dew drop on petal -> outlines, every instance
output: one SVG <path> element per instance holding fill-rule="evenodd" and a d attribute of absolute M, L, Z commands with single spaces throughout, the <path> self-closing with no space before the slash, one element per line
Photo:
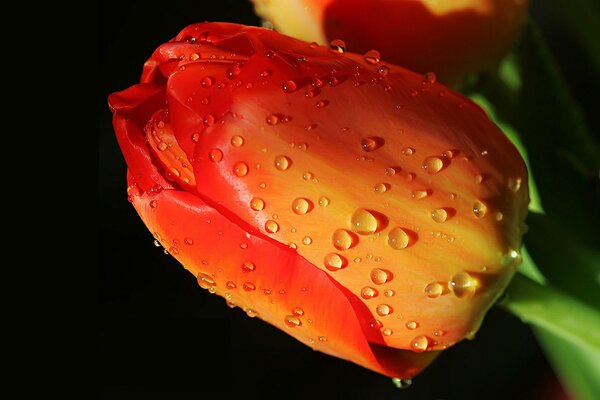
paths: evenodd
<path fill-rule="evenodd" d="M 415 149 L 411 147 L 407 147 L 403 149 L 402 150 L 402 154 L 406 156 L 410 156 L 414 154 L 415 153 Z"/>
<path fill-rule="evenodd" d="M 286 315 L 285 320 L 284 320 L 286 325 L 291 328 L 294 328 L 302 325 L 301 320 L 295 315 Z"/>
<path fill-rule="evenodd" d="M 209 151 L 209 157 L 210 161 L 215 162 L 220 162 L 223 158 L 223 153 L 220 149 L 214 148 Z"/>
<path fill-rule="evenodd" d="M 381 304 L 376 307 L 376 311 L 379 316 L 386 316 L 392 313 L 392 309 L 389 305 L 385 304 Z"/>
<path fill-rule="evenodd" d="M 231 144 L 235 147 L 240 147 L 244 144 L 244 140 L 242 136 L 236 135 L 234 136 L 233 136 L 231 140 Z"/>
<path fill-rule="evenodd" d="M 274 164 L 277 170 L 284 171 L 289 168 L 291 164 L 291 160 L 287 157 L 283 155 L 280 155 L 275 158 Z"/>
<path fill-rule="evenodd" d="M 248 273 L 246 272 L 251 272 L 255 270 L 256 268 L 255 264 L 249 261 L 246 261 L 242 263 L 242 271 Z"/>
<path fill-rule="evenodd" d="M 332 242 L 335 248 L 339 250 L 346 250 L 352 247 L 354 244 L 355 239 L 351 233 L 344 229 L 337 229 L 332 236 Z"/>
<path fill-rule="evenodd" d="M 376 232 L 379 226 L 379 222 L 375 216 L 369 211 L 365 209 L 360 208 L 355 211 L 351 218 L 351 225 L 353 230 L 360 234 L 364 235 L 368 235 L 372 234 Z"/>
<path fill-rule="evenodd" d="M 243 289 L 246 291 L 253 291 L 257 288 L 256 287 L 253 283 L 249 282 L 245 282 L 243 285 Z"/>
<path fill-rule="evenodd" d="M 214 83 L 214 78 L 210 76 L 205 76 L 201 81 L 201 85 L 203 88 L 207 88 L 211 87 Z"/>
<path fill-rule="evenodd" d="M 336 271 L 343 268 L 347 265 L 347 260 L 343 257 L 336 253 L 330 253 L 325 256 L 324 260 L 324 264 L 327 269 L 331 271 Z"/>
<path fill-rule="evenodd" d="M 520 187 L 521 187 L 522 179 L 520 178 L 509 178 L 508 181 L 508 187 L 511 191 L 515 192 L 519 191 Z"/>
<path fill-rule="evenodd" d="M 265 224 L 265 230 L 269 233 L 275 233 L 279 231 L 279 227 L 278 223 L 272 220 L 268 220 Z"/>
<path fill-rule="evenodd" d="M 409 245 L 410 239 L 409 235 L 407 234 L 405 230 L 399 227 L 394 227 L 388 234 L 388 242 L 389 246 L 396 250 L 405 249 Z"/>
<path fill-rule="evenodd" d="M 443 208 L 437 208 L 439 209 L 435 209 L 431 212 L 431 216 L 434 221 L 438 223 L 442 223 L 446 221 L 448 217 L 448 212 Z"/>
<path fill-rule="evenodd" d="M 378 296 L 378 292 L 375 288 L 368 286 L 361 288 L 361 292 L 360 294 L 363 299 L 367 300 Z"/>
<path fill-rule="evenodd" d="M 420 189 L 416 190 L 413 190 L 411 194 L 411 197 L 414 199 L 421 199 L 426 197 L 429 195 L 429 191 L 424 189 Z"/>
<path fill-rule="evenodd" d="M 237 162 L 234 166 L 233 171 L 235 175 L 239 177 L 243 177 L 247 175 L 248 173 L 248 165 L 244 162 Z"/>
<path fill-rule="evenodd" d="M 480 219 L 482 218 L 486 215 L 487 211 L 487 206 L 482 202 L 478 200 L 473 203 L 473 214 L 474 214 L 476 218 Z"/>
<path fill-rule="evenodd" d="M 370 277 L 373 282 L 374 283 L 378 285 L 384 284 L 392 280 L 392 276 L 391 272 L 388 271 L 383 269 L 377 268 L 373 268 L 370 274 Z"/>
<path fill-rule="evenodd" d="M 295 81 L 291 80 L 287 80 L 282 84 L 282 88 L 284 92 L 289 93 L 295 92 L 298 88 L 298 87 Z"/>
<path fill-rule="evenodd" d="M 465 271 L 455 274 L 449 282 L 455 296 L 459 298 L 463 298 L 474 294 L 477 288 L 477 280 Z"/>
<path fill-rule="evenodd" d="M 436 156 L 430 156 L 432 157 L 427 157 L 423 162 L 422 167 L 427 173 L 431 174 L 435 174 L 439 172 L 444 166 L 442 159 Z"/>
<path fill-rule="evenodd" d="M 425 288 L 424 291 L 427 297 L 432 298 L 436 298 L 442 295 L 444 291 L 444 286 L 439 282 L 431 282 L 433 283 L 429 283 Z"/>
<path fill-rule="evenodd" d="M 414 329 L 418 328 L 419 324 L 415 321 L 408 321 L 406 324 L 406 328 L 410 330 L 414 330 Z"/>
<path fill-rule="evenodd" d="M 346 45 L 344 41 L 339 39 L 335 39 L 330 42 L 330 51 L 338 53 L 344 53 L 345 49 L 346 49 Z"/>
<path fill-rule="evenodd" d="M 405 389 L 411 386 L 412 382 L 412 380 L 411 379 L 393 378 L 392 381 L 397 388 L 400 389 Z"/>
<path fill-rule="evenodd" d="M 389 186 L 389 184 L 383 183 L 378 183 L 374 185 L 374 191 L 377 193 L 384 193 L 388 190 Z"/>
<path fill-rule="evenodd" d="M 312 203 L 310 200 L 303 198 L 296 198 L 292 203 L 292 210 L 295 214 L 299 215 L 303 215 L 311 211 L 312 207 Z"/>
<path fill-rule="evenodd" d="M 395 291 L 391 289 L 389 289 L 385 291 L 384 294 L 387 297 L 393 297 L 395 295 Z"/>
<path fill-rule="evenodd" d="M 368 63 L 373 65 L 379 63 L 381 58 L 381 57 L 380 53 L 376 50 L 373 49 L 368 51 L 364 54 L 364 60 Z"/>
<path fill-rule="evenodd" d="M 310 236 L 306 236 L 302 239 L 302 243 L 305 245 L 310 245 L 312 242 L 312 238 Z"/>
<path fill-rule="evenodd" d="M 363 137 L 360 142 L 362 150 L 366 152 L 370 152 L 375 150 L 379 148 L 383 145 L 383 139 L 379 137 Z"/>
<path fill-rule="evenodd" d="M 280 119 L 278 115 L 274 114 L 271 114 L 267 116 L 266 119 L 267 124 L 273 126 L 278 124 Z"/>
<path fill-rule="evenodd" d="M 388 329 L 384 329 L 382 332 L 385 336 L 389 336 L 393 334 L 393 331 L 391 329 L 387 328 Z"/>
<path fill-rule="evenodd" d="M 259 211 L 263 210 L 265 206 L 265 201 L 260 198 L 253 198 L 250 203 L 250 205 L 251 209 L 255 211 Z"/>
<path fill-rule="evenodd" d="M 410 346 L 411 350 L 415 352 L 423 352 L 427 350 L 429 348 L 430 344 L 430 340 L 427 336 L 421 335 L 420 335 L 416 337 L 411 341 Z"/>
<path fill-rule="evenodd" d="M 304 314 L 304 310 L 302 308 L 298 307 L 294 307 L 292 310 L 292 313 L 297 316 L 303 316 Z"/>

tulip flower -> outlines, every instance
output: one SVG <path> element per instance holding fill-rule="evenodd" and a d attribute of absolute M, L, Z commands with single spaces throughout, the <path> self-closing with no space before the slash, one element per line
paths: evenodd
<path fill-rule="evenodd" d="M 505 288 L 519 263 L 519 249 L 528 202 L 527 172 L 519 153 L 477 105 L 435 81 L 434 74 L 421 75 L 368 56 L 336 51 L 261 28 L 225 23 L 201 23 L 184 28 L 175 38 L 159 47 L 144 65 L 141 82 L 109 97 L 115 131 L 128 167 L 128 194 L 131 202 L 154 237 L 196 277 L 201 287 L 284 331 L 310 347 L 392 377 L 410 378 L 422 370 L 443 350 L 476 332 L 485 314 Z"/>
<path fill-rule="evenodd" d="M 442 83 L 457 84 L 470 74 L 480 72 L 507 53 L 517 36 L 528 6 L 528 1 L 498 0 L 320 0 L 252 0 L 257 14 L 274 25 L 276 29 L 282 33 L 309 41 L 326 44 L 334 40 L 342 40 L 352 52 L 363 53 L 375 48 L 386 60 L 421 73 L 435 72 Z"/>

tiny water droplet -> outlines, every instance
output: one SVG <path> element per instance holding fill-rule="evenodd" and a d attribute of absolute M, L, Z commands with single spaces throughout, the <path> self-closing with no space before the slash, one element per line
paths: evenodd
<path fill-rule="evenodd" d="M 427 72 L 425 75 L 425 81 L 431 84 L 435 83 L 437 79 L 436 74 L 432 72 Z"/>
<path fill-rule="evenodd" d="M 405 147 L 407 148 L 402 149 L 402 154 L 406 156 L 411 156 L 411 155 L 415 154 L 416 150 L 414 148 L 410 147 Z"/>
<path fill-rule="evenodd" d="M 336 253 L 330 253 L 325 256 L 324 261 L 325 266 L 328 270 L 332 271 L 336 271 L 343 268 L 347 265 L 347 260 L 343 257 Z"/>
<path fill-rule="evenodd" d="M 448 217 L 448 212 L 443 208 L 437 208 L 439 209 L 435 209 L 431 212 L 431 216 L 434 221 L 438 223 L 442 223 L 446 221 Z"/>
<path fill-rule="evenodd" d="M 321 342 L 326 342 L 328 341 L 327 337 L 323 336 L 319 336 L 318 339 Z"/>
<path fill-rule="evenodd" d="M 409 245 L 410 239 L 409 235 L 407 234 L 405 230 L 400 227 L 394 227 L 388 234 L 388 242 L 389 246 L 396 250 L 405 249 Z"/>
<path fill-rule="evenodd" d="M 519 191 L 520 187 L 521 187 L 522 179 L 520 178 L 509 178 L 508 181 L 508 187 L 511 191 L 515 192 Z"/>
<path fill-rule="evenodd" d="M 274 164 L 277 170 L 284 171 L 289 168 L 291 164 L 291 160 L 287 157 L 283 155 L 280 155 L 275 158 Z"/>
<path fill-rule="evenodd" d="M 389 336 L 393 334 L 393 331 L 391 329 L 387 328 L 388 329 L 384 329 L 382 332 L 385 336 Z"/>
<path fill-rule="evenodd" d="M 278 223 L 272 220 L 268 220 L 265 224 L 265 230 L 269 233 L 275 233 L 279 231 L 279 227 Z"/>
<path fill-rule="evenodd" d="M 278 124 L 280 119 L 278 115 L 274 114 L 271 114 L 267 116 L 266 119 L 267 124 L 273 126 Z"/>
<path fill-rule="evenodd" d="M 365 209 L 360 208 L 355 211 L 351 218 L 351 225 L 353 230 L 360 234 L 364 235 L 368 235 L 372 234 L 376 232 L 379 226 L 379 222 L 375 216 L 369 211 Z"/>
<path fill-rule="evenodd" d="M 297 316 L 293 315 L 286 315 L 285 319 L 285 323 L 288 327 L 293 328 L 297 327 L 302 325 L 301 321 Z"/>
<path fill-rule="evenodd" d="M 305 236 L 302 240 L 303 244 L 306 245 L 310 245 L 312 242 L 312 238 L 309 236 Z"/>
<path fill-rule="evenodd" d="M 393 297 L 395 295 L 395 291 L 391 289 L 389 289 L 385 291 L 384 294 L 387 297 Z"/>
<path fill-rule="evenodd" d="M 209 151 L 209 157 L 210 161 L 215 162 L 220 162 L 223 158 L 223 153 L 220 149 L 214 148 Z"/>
<path fill-rule="evenodd" d="M 473 207 L 473 212 L 476 218 L 480 219 L 484 217 L 486 215 L 487 211 L 487 206 L 482 202 L 478 200 L 474 202 Z"/>
<path fill-rule="evenodd" d="M 388 75 L 390 70 L 388 66 L 384 65 L 381 65 L 377 68 L 377 72 L 382 76 L 386 76 Z"/>
<path fill-rule="evenodd" d="M 392 280 L 392 276 L 391 272 L 378 268 L 373 268 L 370 274 L 370 277 L 373 282 L 374 283 L 378 285 L 384 284 Z"/>
<path fill-rule="evenodd" d="M 429 191 L 424 189 L 420 189 L 418 190 L 413 190 L 411 196 L 414 199 L 421 199 L 426 197 L 429 195 Z"/>
<path fill-rule="evenodd" d="M 198 142 L 200 138 L 200 134 L 198 133 L 194 133 L 191 138 L 192 142 L 196 143 Z"/>
<path fill-rule="evenodd" d="M 234 289 L 236 288 L 236 284 L 232 281 L 227 281 L 226 284 L 227 289 Z"/>
<path fill-rule="evenodd" d="M 246 291 L 253 291 L 257 288 L 256 287 L 253 283 L 249 282 L 245 282 L 243 285 L 243 289 Z"/>
<path fill-rule="evenodd" d="M 391 307 L 389 305 L 385 304 L 381 304 L 376 307 L 376 311 L 379 316 L 386 316 L 392 313 L 393 311 Z"/>
<path fill-rule="evenodd" d="M 367 286 L 361 289 L 361 297 L 366 300 L 373 298 L 378 296 L 378 292 L 375 288 Z"/>
<path fill-rule="evenodd" d="M 368 63 L 372 65 L 376 64 L 380 62 L 381 57 L 380 53 L 376 50 L 372 49 L 372 50 L 367 51 L 364 56 L 364 60 Z"/>
<path fill-rule="evenodd" d="M 309 180 L 313 179 L 314 175 L 310 172 L 304 172 L 302 178 L 304 179 L 302 180 L 311 181 Z"/>
<path fill-rule="evenodd" d="M 310 200 L 303 198 L 296 198 L 292 203 L 292 210 L 295 214 L 299 215 L 303 215 L 311 211 L 312 209 L 312 203 Z"/>
<path fill-rule="evenodd" d="M 249 308 L 245 310 L 245 311 L 248 317 L 253 318 L 257 316 L 258 315 L 257 311 Z"/>
<path fill-rule="evenodd" d="M 265 206 L 265 202 L 260 198 L 253 198 L 250 203 L 250 206 L 252 210 L 259 211 L 263 210 Z"/>
<path fill-rule="evenodd" d="M 244 144 L 244 140 L 242 136 L 236 135 L 234 136 L 233 136 L 231 140 L 231 144 L 235 147 L 240 147 Z"/>
<path fill-rule="evenodd" d="M 431 156 L 426 158 L 423 162 L 422 167 L 427 173 L 431 174 L 435 174 L 439 172 L 444 166 L 444 163 L 442 159 L 436 156 Z"/>
<path fill-rule="evenodd" d="M 384 173 L 386 176 L 390 176 L 390 177 L 395 175 L 396 173 L 396 169 L 392 167 L 387 167 L 389 168 L 385 168 Z"/>
<path fill-rule="evenodd" d="M 454 294 L 459 298 L 463 298 L 474 294 L 477 288 L 477 281 L 470 275 L 466 272 L 463 271 L 458 273 L 453 276 L 450 282 L 449 282 Z"/>
<path fill-rule="evenodd" d="M 237 162 L 234 166 L 233 171 L 235 175 L 239 177 L 243 177 L 247 175 L 248 173 L 248 165 L 244 162 Z"/>
<path fill-rule="evenodd" d="M 427 297 L 432 298 L 436 298 L 442 295 L 444 291 L 444 286 L 439 282 L 431 282 L 433 283 L 429 283 L 425 288 L 424 291 Z"/>
<path fill-rule="evenodd" d="M 348 231 L 344 229 L 337 229 L 332 236 L 332 242 L 335 248 L 339 250 L 346 250 L 350 248 L 354 245 L 355 239 L 352 234 Z"/>
<path fill-rule="evenodd" d="M 157 200 L 151 200 L 149 203 L 150 207 L 152 208 L 156 208 L 158 204 Z"/>
<path fill-rule="evenodd" d="M 249 261 L 246 261 L 242 263 L 242 271 L 245 272 L 245 273 L 254 271 L 256 268 L 255 264 Z"/>
<path fill-rule="evenodd" d="M 374 137 L 366 137 L 361 139 L 361 146 L 362 150 L 366 152 L 370 152 L 375 150 L 379 148 L 383 145 L 384 141 L 382 138 L 373 136 Z"/>
<path fill-rule="evenodd" d="M 316 102 L 316 107 L 317 109 L 321 109 L 325 107 L 329 104 L 329 101 L 327 100 L 320 100 Z"/>
<path fill-rule="evenodd" d="M 406 324 L 406 328 L 410 330 L 414 330 L 414 329 L 418 328 L 419 324 L 415 321 L 408 321 Z"/>

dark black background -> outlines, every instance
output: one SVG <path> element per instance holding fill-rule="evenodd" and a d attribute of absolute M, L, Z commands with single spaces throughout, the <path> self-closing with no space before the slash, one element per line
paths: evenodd
<path fill-rule="evenodd" d="M 498 309 L 491 310 L 475 340 L 464 342 L 445 352 L 423 373 L 415 379 L 411 388 L 399 392 L 387 378 L 355 365 L 311 350 L 280 331 L 257 319 L 250 319 L 239 309 L 230 310 L 222 299 L 200 289 L 195 279 L 172 258 L 153 245 L 153 238 L 126 199 L 125 166 L 112 130 L 106 99 L 109 93 L 123 89 L 138 81 L 142 64 L 157 46 L 174 36 L 181 28 L 193 22 L 221 21 L 260 25 L 250 3 L 244 0 L 211 2 L 170 0 L 158 8 L 142 2 L 105 1 L 100 3 L 99 50 L 100 71 L 99 116 L 99 322 L 101 328 L 99 338 L 98 386 L 101 398 L 201 398 L 205 395 L 219 395 L 225 398 L 258 397 L 264 399 L 279 398 L 376 399 L 516 399 L 559 398 L 561 392 L 554 376 L 529 329 L 512 316 Z M 549 2 L 542 7 L 534 2 L 532 12 L 562 64 L 573 90 L 583 104 L 591 127 L 598 127 L 598 117 L 591 113 L 593 93 L 597 93 L 597 83 L 553 4 Z"/>

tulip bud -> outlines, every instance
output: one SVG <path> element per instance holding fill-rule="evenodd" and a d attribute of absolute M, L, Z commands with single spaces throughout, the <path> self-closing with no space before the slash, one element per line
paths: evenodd
<path fill-rule="evenodd" d="M 326 45 L 332 40 L 341 39 L 352 52 L 363 53 L 376 48 L 377 59 L 381 56 L 386 60 L 421 73 L 435 72 L 442 83 L 456 84 L 470 74 L 479 72 L 501 58 L 509 49 L 516 38 L 527 9 L 528 1 L 498 0 L 394 0 L 252 0 L 257 14 L 274 25 L 275 29 L 285 34 Z"/>
<path fill-rule="evenodd" d="M 109 97 L 116 134 L 129 168 L 128 191 L 132 203 L 155 238 L 197 278 L 200 286 L 243 308 L 250 317 L 259 317 L 315 349 L 348 360 L 388 376 L 410 378 L 427 365 L 439 351 L 473 334 L 515 271 L 528 200 L 526 168 L 516 149 L 478 106 L 436 82 L 433 75 L 419 75 L 397 66 L 311 44 L 264 29 L 224 23 L 206 23 L 189 26 L 169 42 L 159 47 L 145 65 L 141 83 Z"/>

